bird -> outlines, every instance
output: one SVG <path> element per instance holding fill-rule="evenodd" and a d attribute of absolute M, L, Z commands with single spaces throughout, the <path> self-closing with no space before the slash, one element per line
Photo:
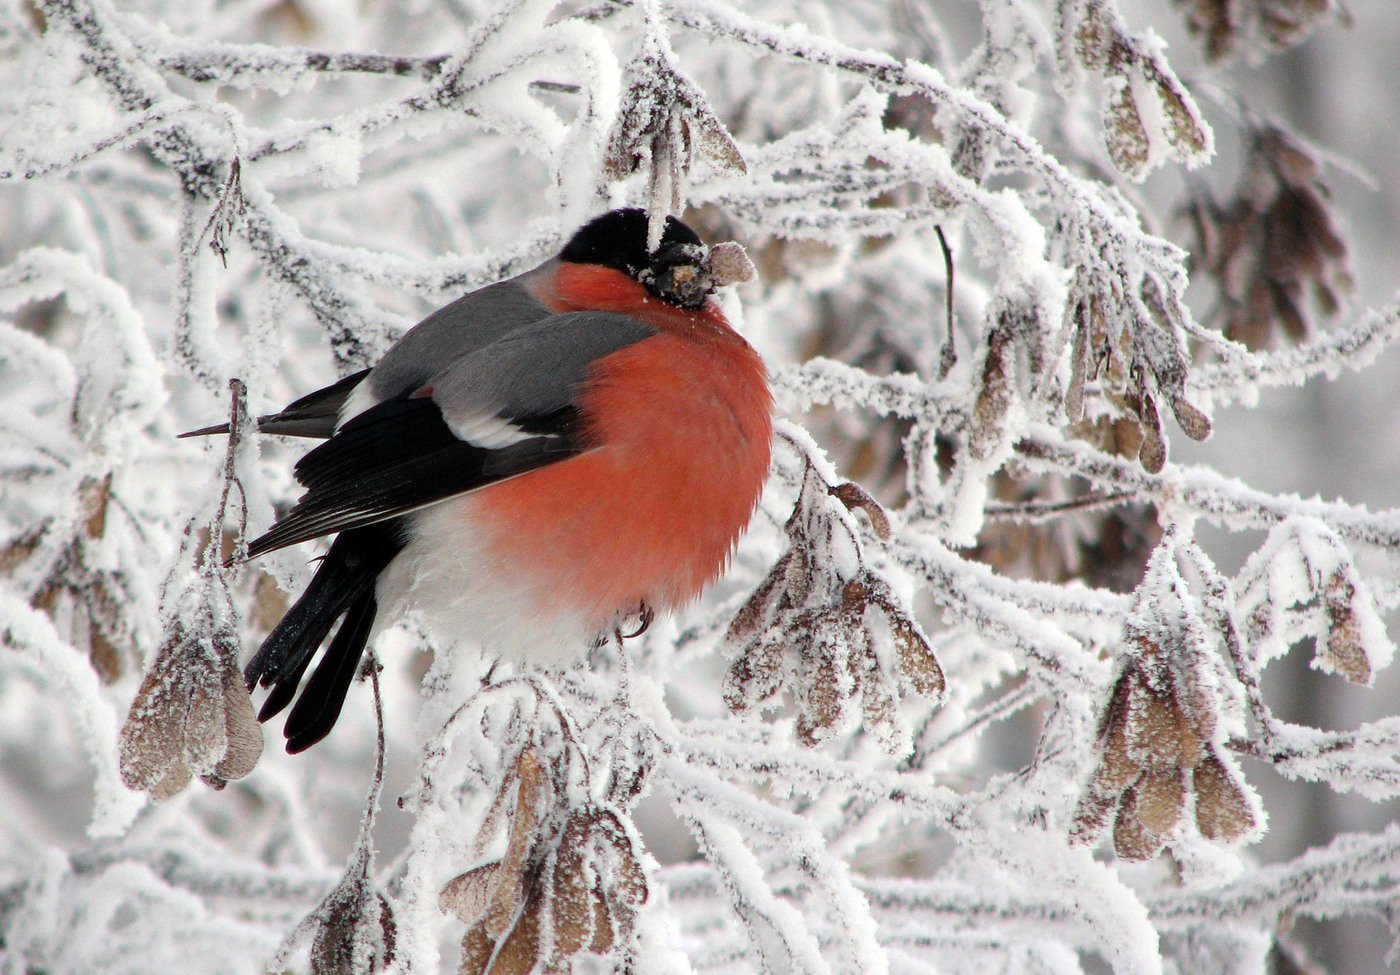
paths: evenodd
<path fill-rule="evenodd" d="M 707 248 L 692 228 L 668 215 L 657 246 L 649 247 L 650 217 L 640 208 L 607 211 L 581 227 L 556 256 L 530 271 L 464 295 L 427 316 L 398 340 L 377 363 L 258 419 L 259 432 L 322 440 L 295 463 L 294 475 L 305 492 L 290 510 L 247 546 L 248 559 L 317 538 L 335 536 L 304 591 L 270 632 L 243 671 L 249 689 L 269 688 L 257 718 L 265 722 L 292 705 L 282 728 L 288 753 L 298 753 L 321 741 L 337 722 L 367 646 L 388 625 L 411 611 L 441 639 L 472 642 L 495 659 L 555 667 L 572 662 L 628 622 L 682 609 L 722 574 L 759 501 L 770 463 L 773 405 L 765 363 L 728 321 L 713 296 L 717 287 L 751 276 L 752 268 L 736 243 Z M 228 432 L 227 425 L 192 431 L 186 436 Z"/>

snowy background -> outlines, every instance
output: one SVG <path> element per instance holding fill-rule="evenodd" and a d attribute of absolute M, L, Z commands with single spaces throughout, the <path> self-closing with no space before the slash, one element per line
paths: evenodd
<path fill-rule="evenodd" d="M 2 0 L 0 10 L 0 829 L 0 969 L 7 973 L 461 971 L 814 972 L 1393 972 L 1400 899 L 1400 693 L 1385 625 L 1400 600 L 1400 438 L 1397 277 L 1400 8 L 1325 0 L 1001 0 L 860 2 L 329 0 Z M 403 329 L 450 298 L 543 261 L 588 215 L 622 203 L 680 208 L 705 238 L 745 244 L 760 278 L 724 298 L 730 317 L 767 358 L 784 415 L 769 490 L 731 573 L 693 610 L 566 673 L 520 673 L 434 648 L 410 623 L 380 641 L 383 735 L 370 682 L 356 686 L 336 733 L 306 755 L 284 756 L 275 725 L 258 759 L 236 670 L 308 576 L 309 548 L 224 572 L 220 558 L 292 500 L 296 443 L 176 441 L 175 433 L 229 417 L 231 379 L 255 415 L 372 362 Z"/>

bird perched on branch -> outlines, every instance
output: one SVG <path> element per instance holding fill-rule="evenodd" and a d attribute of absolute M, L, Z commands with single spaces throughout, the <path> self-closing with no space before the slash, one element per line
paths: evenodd
<path fill-rule="evenodd" d="M 647 213 L 627 208 L 603 214 L 578 230 L 558 257 L 525 274 L 466 295 L 427 317 L 398 341 L 376 366 L 321 389 L 258 421 L 260 432 L 325 439 L 294 467 L 305 494 L 291 511 L 249 546 L 249 558 L 318 537 L 336 535 L 306 590 L 270 634 L 244 671 L 248 684 L 272 688 L 258 717 L 266 721 L 297 699 L 284 725 L 288 752 L 302 751 L 323 738 L 336 722 L 366 645 L 381 628 L 411 609 L 443 638 L 466 638 L 504 659 L 557 664 L 581 655 L 602 634 L 688 603 L 720 574 L 756 505 L 769 464 L 772 403 L 761 358 L 729 324 L 711 296 L 715 288 L 753 274 L 738 244 L 705 247 L 690 227 L 668 216 L 659 247 L 649 250 Z M 298 697 L 301 680 L 327 637 L 329 641 Z M 188 435 L 228 432 L 224 425 Z"/>

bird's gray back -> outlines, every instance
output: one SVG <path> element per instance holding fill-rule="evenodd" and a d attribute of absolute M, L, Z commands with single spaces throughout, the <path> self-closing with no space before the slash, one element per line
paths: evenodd
<path fill-rule="evenodd" d="M 554 313 L 531 295 L 527 284 L 533 273 L 494 284 L 464 296 L 435 311 L 411 329 L 391 348 L 369 374 L 368 383 L 375 402 L 395 398 L 430 384 L 434 376 L 450 363 L 494 343 L 504 335 L 521 326 L 547 317 Z"/>

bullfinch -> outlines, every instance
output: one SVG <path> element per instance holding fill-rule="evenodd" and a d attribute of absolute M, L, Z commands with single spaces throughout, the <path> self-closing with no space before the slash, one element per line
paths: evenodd
<path fill-rule="evenodd" d="M 668 217 L 658 247 L 648 247 L 648 216 L 638 208 L 600 215 L 577 231 L 557 257 L 522 275 L 467 294 L 433 313 L 405 334 L 373 368 L 351 375 L 257 421 L 260 432 L 323 439 L 294 466 L 305 493 L 289 512 L 248 546 L 249 558 L 320 537 L 335 535 L 304 593 L 274 628 L 244 671 L 248 685 L 271 688 L 258 719 L 274 717 L 294 701 L 283 731 L 293 754 L 320 741 L 335 724 L 367 644 L 384 626 L 411 610 L 445 641 L 467 640 L 500 659 L 558 665 L 579 657 L 602 636 L 690 602 L 721 573 L 756 506 L 769 465 L 773 405 L 764 362 L 727 321 L 711 294 L 732 279 L 735 258 L 752 271 L 737 245 L 718 245 L 712 253 L 686 224 Z"/>

